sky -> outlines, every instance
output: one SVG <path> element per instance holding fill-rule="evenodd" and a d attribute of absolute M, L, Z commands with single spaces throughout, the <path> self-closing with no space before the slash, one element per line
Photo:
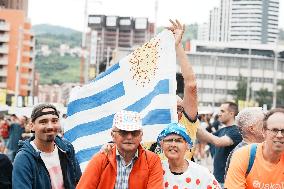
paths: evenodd
<path fill-rule="evenodd" d="M 148 17 L 150 21 L 154 22 L 156 17 L 158 26 L 169 26 L 169 19 L 177 19 L 186 24 L 199 23 L 208 22 L 210 10 L 215 7 L 219 7 L 220 0 L 159 0 L 158 6 L 157 17 L 155 15 L 155 0 L 88 0 L 88 6 L 87 10 L 88 14 L 98 14 L 137 17 Z M 84 27 L 85 0 L 29 0 L 28 15 L 33 25 L 40 24 L 48 24 L 57 25 L 70 28 L 81 31 L 83 31 Z M 279 27 L 284 28 L 284 0 L 279 0 L 280 4 L 279 15 Z"/>

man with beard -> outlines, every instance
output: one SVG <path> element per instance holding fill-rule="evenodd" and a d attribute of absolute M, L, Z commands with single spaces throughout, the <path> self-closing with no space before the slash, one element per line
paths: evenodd
<path fill-rule="evenodd" d="M 256 152 L 253 158 L 250 157 L 252 145 L 248 145 L 239 149 L 234 152 L 227 174 L 225 182 L 225 188 L 232 189 L 243 189 L 266 188 L 283 188 L 284 180 L 284 109 L 280 108 L 276 108 L 271 110 L 265 115 L 263 123 L 263 128 L 264 142 L 257 145 Z M 248 169 L 250 166 L 250 170 Z"/>
<path fill-rule="evenodd" d="M 13 189 L 31 189 L 29 188 L 54 189 L 74 189 L 79 181 L 81 175 L 81 171 L 78 163 L 76 159 L 73 146 L 67 141 L 57 136 L 60 127 L 59 118 L 59 114 L 55 106 L 48 104 L 39 104 L 33 110 L 31 116 L 31 129 L 36 135 L 30 139 L 23 142 L 15 158 L 12 176 L 12 185 Z"/>

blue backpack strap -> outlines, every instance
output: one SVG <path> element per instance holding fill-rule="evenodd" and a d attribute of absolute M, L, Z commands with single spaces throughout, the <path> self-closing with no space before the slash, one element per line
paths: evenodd
<path fill-rule="evenodd" d="M 250 147 L 250 151 L 249 162 L 248 167 L 246 173 L 246 177 L 247 177 L 251 170 L 255 159 L 257 148 L 257 144 L 252 144 Z"/>

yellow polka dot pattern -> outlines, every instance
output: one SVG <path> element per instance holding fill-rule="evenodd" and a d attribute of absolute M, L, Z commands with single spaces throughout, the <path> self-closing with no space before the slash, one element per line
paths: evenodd
<path fill-rule="evenodd" d="M 130 71 L 132 75 L 132 79 L 136 81 L 136 85 L 144 87 L 145 85 L 149 83 L 156 74 L 158 58 L 159 58 L 160 39 L 154 38 L 142 46 L 136 49 L 130 56 L 129 62 L 131 65 Z"/>

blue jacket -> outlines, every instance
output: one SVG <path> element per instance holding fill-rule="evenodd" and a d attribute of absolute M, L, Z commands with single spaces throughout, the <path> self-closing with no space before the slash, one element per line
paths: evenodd
<path fill-rule="evenodd" d="M 34 138 L 24 141 L 15 158 L 13 171 L 12 174 L 12 189 L 51 189 L 51 184 L 49 174 L 47 170 L 43 161 L 40 156 L 40 152 L 37 152 L 30 143 Z M 55 144 L 57 145 L 64 183 L 64 189 L 75 189 L 76 186 L 81 176 L 81 171 L 78 162 L 75 157 L 74 149 L 71 143 L 57 136 L 55 139 Z"/>

